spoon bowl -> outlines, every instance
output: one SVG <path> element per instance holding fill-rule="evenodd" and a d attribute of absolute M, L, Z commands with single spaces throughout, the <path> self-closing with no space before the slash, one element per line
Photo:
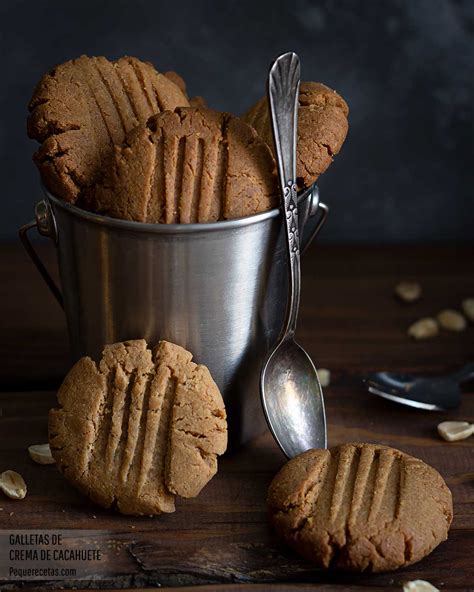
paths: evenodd
<path fill-rule="evenodd" d="M 314 364 L 304 349 L 291 338 L 282 341 L 271 354 L 264 367 L 261 378 L 261 387 L 263 407 L 268 424 L 274 437 L 281 449 L 288 458 L 292 458 L 302 452 L 312 448 L 325 448 L 327 444 L 326 439 L 326 422 L 322 391 Z"/>
<path fill-rule="evenodd" d="M 461 404 L 461 395 L 460 384 L 474 379 L 474 363 L 469 363 L 458 371 L 449 375 L 433 376 L 417 376 L 386 372 L 378 372 L 367 375 L 365 381 L 370 393 L 407 406 L 433 411 L 454 409 Z"/>

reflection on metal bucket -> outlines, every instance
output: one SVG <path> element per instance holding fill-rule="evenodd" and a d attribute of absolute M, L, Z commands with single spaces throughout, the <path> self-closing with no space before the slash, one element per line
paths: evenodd
<path fill-rule="evenodd" d="M 58 199 L 46 192 L 46 199 L 37 204 L 35 221 L 19 230 L 23 243 L 65 311 L 73 361 L 86 354 L 98 360 L 104 344 L 144 337 L 151 345 L 162 339 L 179 344 L 193 353 L 195 361 L 208 366 L 223 395 L 228 413 L 230 446 L 235 446 L 264 431 L 265 423 L 260 407 L 259 382 L 262 363 L 280 331 L 286 306 L 287 290 L 286 255 L 278 209 L 246 218 L 205 224 L 146 224 L 112 219 L 87 212 Z M 307 246 L 324 222 L 328 208 L 319 202 L 317 188 L 313 187 L 300 196 L 299 203 L 303 229 L 303 249 Z M 29 242 L 27 232 L 33 226 L 55 242 L 58 254 L 62 291 L 57 288 Z"/>

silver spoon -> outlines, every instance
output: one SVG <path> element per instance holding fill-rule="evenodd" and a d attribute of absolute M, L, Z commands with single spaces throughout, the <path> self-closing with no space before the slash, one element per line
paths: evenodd
<path fill-rule="evenodd" d="M 296 183 L 296 146 L 297 112 L 300 77 L 300 65 L 298 56 L 294 53 L 286 53 L 276 59 L 270 70 L 268 84 L 268 92 L 282 196 L 283 217 L 289 262 L 289 297 L 285 321 L 280 338 L 264 365 L 261 376 L 261 397 L 266 420 L 275 439 L 286 456 L 291 458 L 311 448 L 326 448 L 326 425 L 323 395 L 315 367 L 308 355 L 294 340 L 300 297 L 301 278 Z"/>
<path fill-rule="evenodd" d="M 429 410 L 447 410 L 456 408 L 461 402 L 460 384 L 474 379 L 474 363 L 469 363 L 457 372 L 447 375 L 428 377 L 416 376 L 384 372 L 378 372 L 368 375 L 364 381 L 371 393 L 398 403 L 417 408 Z"/>

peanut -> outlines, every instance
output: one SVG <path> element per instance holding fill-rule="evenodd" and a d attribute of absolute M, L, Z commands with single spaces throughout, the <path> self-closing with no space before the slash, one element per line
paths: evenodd
<path fill-rule="evenodd" d="M 421 297 L 422 291 L 421 285 L 418 282 L 402 281 L 396 285 L 394 289 L 395 293 L 399 299 L 405 302 L 409 303 L 417 301 Z"/>
<path fill-rule="evenodd" d="M 471 436 L 474 432 L 474 425 L 468 422 L 462 421 L 447 421 L 439 424 L 437 427 L 439 435 L 445 440 L 450 442 L 465 439 Z"/>
<path fill-rule="evenodd" d="M 28 451 L 30 456 L 33 461 L 39 464 L 44 465 L 53 464 L 56 462 L 52 456 L 49 444 L 39 444 L 37 445 L 32 445 L 28 447 Z"/>
<path fill-rule="evenodd" d="M 467 298 L 463 300 L 462 304 L 462 308 L 464 313 L 468 318 L 471 322 L 474 322 L 474 298 Z"/>
<path fill-rule="evenodd" d="M 411 325 L 408 330 L 408 335 L 416 340 L 420 340 L 430 338 L 435 336 L 438 334 L 439 330 L 437 321 L 433 318 L 429 317 L 424 318 L 420 319 Z"/>
<path fill-rule="evenodd" d="M 12 470 L 8 470 L 1 473 L 0 478 L 0 489 L 6 495 L 12 499 L 23 499 L 26 495 L 27 491 L 27 487 L 25 482 L 22 476 L 18 473 Z"/>
<path fill-rule="evenodd" d="M 437 319 L 439 324 L 443 329 L 456 332 L 460 332 L 466 329 L 467 324 L 466 320 L 463 315 L 459 312 L 455 310 L 451 309 L 447 309 L 442 311 L 437 315 Z"/>
<path fill-rule="evenodd" d="M 403 584 L 403 592 L 439 592 L 439 589 L 434 586 L 429 582 L 424 580 L 415 580 L 413 581 L 408 581 Z"/>
<path fill-rule="evenodd" d="M 324 368 L 318 368 L 317 372 L 321 386 L 324 387 L 328 387 L 330 383 L 331 378 L 331 374 L 329 370 Z"/>

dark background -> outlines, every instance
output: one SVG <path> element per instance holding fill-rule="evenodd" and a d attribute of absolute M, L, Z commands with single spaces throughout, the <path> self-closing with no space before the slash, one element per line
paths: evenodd
<path fill-rule="evenodd" d="M 1 119 L 0 128 L 2 191 L 2 214 L 0 218 L 0 239 L 15 239 L 18 226 L 32 218 L 33 203 L 41 197 L 36 170 L 30 159 L 36 145 L 25 134 L 26 105 L 40 76 L 57 63 L 83 54 L 104 55 L 112 60 L 127 54 L 152 61 L 159 71 L 176 70 L 187 80 L 189 93 L 203 95 L 212 107 L 241 113 L 263 94 L 268 65 L 277 54 L 290 49 L 300 54 L 304 79 L 324 82 L 342 94 L 350 105 L 350 133 L 342 152 L 320 182 L 321 195 L 331 208 L 331 217 L 320 239 L 328 241 L 429 242 L 473 240 L 473 128 L 474 2 L 470 0 L 344 0 L 326 1 L 292 0 L 285 3 L 267 0 L 241 1 L 98 1 L 0 0 Z"/>

